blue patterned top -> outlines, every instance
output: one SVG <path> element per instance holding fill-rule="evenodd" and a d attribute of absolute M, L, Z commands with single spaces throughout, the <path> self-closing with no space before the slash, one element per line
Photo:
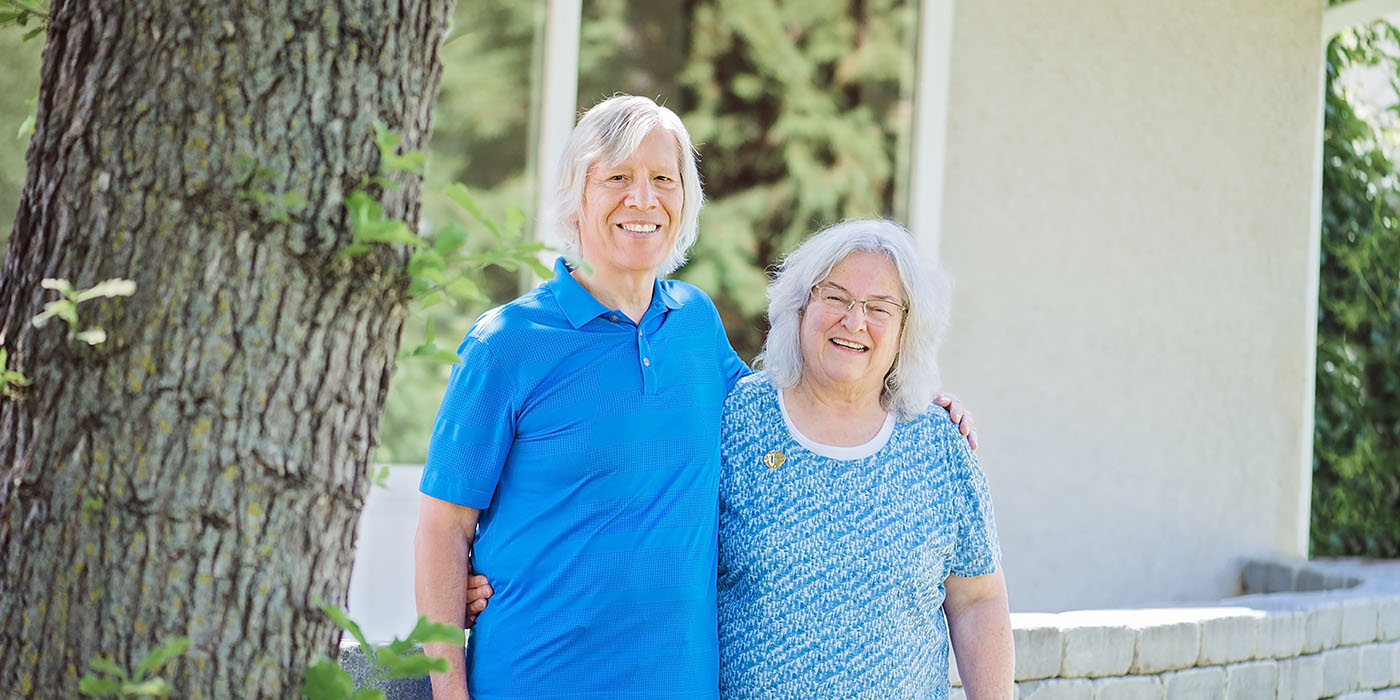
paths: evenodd
<path fill-rule="evenodd" d="M 885 447 L 866 459 L 840 460 L 819 456 L 801 446 L 784 425 L 776 390 L 762 372 L 741 380 L 726 400 L 722 427 L 718 583 L 721 698 L 948 698 L 949 637 L 942 609 L 946 576 L 972 577 L 996 572 L 1000 556 L 987 480 L 973 452 L 943 409 L 936 406 L 912 420 L 900 420 Z"/>

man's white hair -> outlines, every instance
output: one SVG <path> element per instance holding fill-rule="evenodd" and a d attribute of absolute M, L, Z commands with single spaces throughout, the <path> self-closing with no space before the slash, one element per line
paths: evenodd
<path fill-rule="evenodd" d="M 699 212 L 704 199 L 691 138 L 678 116 L 670 110 L 645 97 L 618 94 L 601 102 L 585 112 L 570 135 L 562 157 L 560 178 L 555 192 L 551 218 L 557 232 L 569 250 L 579 252 L 579 217 L 589 169 L 596 164 L 615 165 L 629 157 L 652 130 L 658 127 L 668 130 L 676 138 L 676 152 L 683 193 L 678 233 L 672 249 L 657 271 L 658 276 L 669 274 L 685 263 L 687 252 L 697 239 Z"/>
<path fill-rule="evenodd" d="M 812 236 L 784 259 L 767 291 L 770 330 L 755 365 L 763 368 L 778 388 L 795 387 L 804 372 L 800 331 L 802 316 L 810 299 L 811 288 L 825 279 L 837 264 L 855 252 L 884 254 L 894 263 L 908 310 L 903 320 L 898 351 L 893 364 L 885 378 L 880 403 L 901 418 L 911 418 L 927 410 L 941 383 L 935 354 L 948 324 L 951 284 L 935 258 L 922 255 L 912 235 L 899 224 L 886 220 L 850 220 L 828 227 Z"/>

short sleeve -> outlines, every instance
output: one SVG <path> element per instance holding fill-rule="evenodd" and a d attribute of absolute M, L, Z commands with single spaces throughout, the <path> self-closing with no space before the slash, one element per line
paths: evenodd
<path fill-rule="evenodd" d="M 999 567 L 1001 554 L 988 482 L 975 455 L 963 437 L 955 431 L 951 457 L 957 468 L 960 506 L 956 515 L 958 538 L 949 567 L 949 573 L 968 578 L 994 573 Z"/>
<path fill-rule="evenodd" d="M 459 505 L 482 509 L 490 505 L 506 458 L 513 444 L 518 409 L 513 374 L 501 366 L 486 345 L 476 338 L 468 336 L 457 352 L 462 362 L 453 367 L 445 394 L 433 427 L 420 489 L 423 494 Z"/>

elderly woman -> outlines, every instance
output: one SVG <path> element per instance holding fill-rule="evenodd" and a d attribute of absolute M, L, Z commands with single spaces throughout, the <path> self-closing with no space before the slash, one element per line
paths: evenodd
<path fill-rule="evenodd" d="M 890 221 L 861 220 L 837 224 L 813 236 L 786 259 L 769 289 L 771 330 L 758 360 L 763 372 L 743 378 L 726 399 L 722 428 L 718 584 L 721 698 L 947 698 L 950 640 L 968 698 L 1011 698 L 1014 654 L 999 548 L 985 474 L 948 413 L 932 403 L 938 380 L 934 353 L 947 317 L 947 286 L 935 267 L 918 258 L 910 234 Z"/>

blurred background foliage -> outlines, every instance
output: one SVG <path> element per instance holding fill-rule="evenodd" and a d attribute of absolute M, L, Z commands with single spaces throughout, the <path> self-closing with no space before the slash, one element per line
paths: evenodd
<path fill-rule="evenodd" d="M 669 4 L 634 0 L 591 0 L 583 5 L 578 93 L 581 110 L 618 91 L 653 97 L 680 113 L 699 147 L 708 200 L 692 261 L 677 274 L 712 293 L 740 356 L 751 360 L 763 340 L 766 272 L 808 232 L 846 217 L 906 216 L 918 4 L 905 0 L 687 0 Z M 1360 67 L 1381 78 L 1380 92 L 1394 98 L 1400 73 L 1396 30 L 1384 23 L 1341 35 L 1328 48 L 1312 542 L 1315 555 L 1400 556 L 1400 212 L 1394 100 L 1379 110 L 1367 107 L 1346 75 Z M 465 182 L 493 218 L 506 221 L 510 207 L 534 212 L 532 121 L 537 106 L 544 0 L 476 0 L 460 3 L 442 56 L 446 66 L 432 135 L 423 227 L 466 218 L 441 192 L 450 182 Z M 0 33 L 0 90 L 0 221 L 12 221 L 24 175 L 25 138 L 16 138 L 36 95 L 41 41 L 21 42 L 17 32 Z M 380 457 L 385 462 L 420 463 L 449 367 L 428 361 L 401 360 L 382 426 Z M 488 299 L 479 304 L 431 309 L 439 346 L 453 348 L 480 312 L 521 292 L 524 279 L 494 268 L 478 280 Z M 416 318 L 405 328 L 404 350 L 423 343 L 425 318 Z M 475 222 L 463 221 L 483 241 Z"/>
<path fill-rule="evenodd" d="M 1328 45 L 1323 159 L 1322 261 L 1320 275 L 1311 546 L 1314 555 L 1400 558 L 1400 182 L 1397 178 L 1397 98 L 1400 94 L 1400 34 L 1392 24 L 1381 22 L 1336 36 Z"/>

